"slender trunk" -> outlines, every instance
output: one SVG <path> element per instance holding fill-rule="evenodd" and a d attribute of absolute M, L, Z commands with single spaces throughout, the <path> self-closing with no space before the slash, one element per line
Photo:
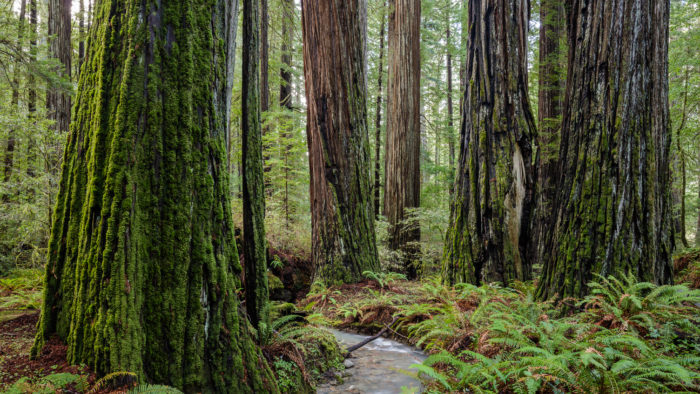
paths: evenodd
<path fill-rule="evenodd" d="M 37 51 L 38 22 L 37 11 L 37 0 L 29 0 L 30 37 L 29 41 L 30 49 L 30 62 L 35 63 L 37 60 Z M 27 106 L 29 119 L 35 122 L 37 105 L 37 98 L 36 77 L 30 72 L 27 78 L 28 94 L 28 101 Z M 35 173 L 34 168 L 36 164 L 36 143 L 32 133 L 27 133 L 27 145 L 26 149 L 27 153 L 26 172 L 29 177 L 34 177 Z"/>
<path fill-rule="evenodd" d="M 311 208 L 312 212 L 312 259 L 315 269 L 315 277 L 328 283 L 355 282 L 363 278 L 363 270 L 378 271 L 380 267 L 376 247 L 369 169 L 369 146 L 367 125 L 364 30 L 364 0 L 303 0 L 302 7 L 304 70 L 308 108 L 307 113 L 307 135 L 309 151 Z"/>
<path fill-rule="evenodd" d="M 446 42 L 447 52 L 446 58 L 447 80 L 447 107 L 448 115 L 447 126 L 448 128 L 447 133 L 449 153 L 448 160 L 450 175 L 451 179 L 454 174 L 455 152 L 455 145 L 453 115 L 453 99 L 452 94 L 453 90 L 452 75 L 452 51 L 451 28 L 451 20 L 449 10 L 447 16 Z M 450 186 L 450 195 L 452 199 L 453 188 Z"/>
<path fill-rule="evenodd" d="M 268 4 L 268 0 L 259 0 L 259 39 L 260 43 L 259 48 L 259 90 L 260 112 L 265 120 L 270 106 L 269 91 L 269 52 L 268 31 L 269 25 Z M 272 168 L 270 162 L 271 158 L 269 152 L 271 148 L 270 144 L 263 144 L 263 163 L 265 176 L 264 181 L 264 190 L 269 197 L 272 193 L 272 185 L 271 172 Z M 263 124 L 262 129 L 262 134 L 267 135 L 270 128 Z"/>
<path fill-rule="evenodd" d="M 79 16 L 78 14 L 79 22 L 79 42 L 78 55 L 77 78 L 79 78 L 81 68 L 84 61 L 85 53 L 85 17 L 84 0 L 79 0 Z"/>
<path fill-rule="evenodd" d="M 10 181 L 14 165 L 14 153 L 16 141 L 14 128 L 10 128 L 8 131 L 8 136 L 4 160 L 3 182 L 6 183 Z M 11 107 L 14 111 L 19 112 L 19 98 L 20 76 L 20 70 L 19 63 L 15 63 L 13 67 L 12 89 L 11 100 Z M 18 47 L 23 48 L 23 39 L 26 9 L 26 0 L 21 0 L 20 7 L 18 34 Z M 5 202 L 10 195 L 3 195 L 3 199 Z"/>
<path fill-rule="evenodd" d="M 387 7 L 386 0 L 383 0 L 381 15 L 382 20 L 380 30 L 379 66 L 378 71 L 378 91 L 376 99 L 375 137 L 374 185 L 374 208 L 376 217 L 379 218 L 380 212 L 381 165 L 380 160 L 381 138 L 381 121 L 383 76 L 384 70 L 383 64 L 385 41 L 386 19 L 386 11 Z"/>
<path fill-rule="evenodd" d="M 563 92 L 565 77 L 565 72 L 560 63 L 562 53 L 565 49 L 561 44 L 561 38 L 565 33 L 565 12 L 562 0 L 541 0 L 540 7 L 539 71 L 538 106 L 538 122 L 539 128 L 537 136 L 536 172 L 537 186 L 534 218 L 532 232 L 532 243 L 530 259 L 535 262 L 542 261 L 546 253 L 546 238 L 550 234 L 553 204 L 557 192 L 556 183 L 558 176 L 558 157 L 559 137 L 561 126 Z"/>
<path fill-rule="evenodd" d="M 528 0 L 472 0 L 469 5 L 469 28 L 466 73 L 469 83 L 464 93 L 464 106 L 461 129 L 459 164 L 450 226 L 447 232 L 443 268 L 444 280 L 449 283 L 464 282 L 476 284 L 496 282 L 508 284 L 516 280 L 528 280 L 531 275 L 531 262 L 527 257 L 528 232 L 533 201 L 532 139 L 535 133 L 535 124 L 528 100 L 527 65 L 527 52 Z"/>
<path fill-rule="evenodd" d="M 293 110 L 292 93 L 292 60 L 293 44 L 294 0 L 284 0 L 283 5 L 281 57 L 280 80 L 280 107 L 286 110 L 290 116 Z M 288 229 L 289 225 L 290 211 L 289 202 L 290 162 L 290 153 L 291 147 L 290 140 L 292 136 L 289 130 L 292 127 L 290 123 L 291 119 L 285 118 L 283 122 L 284 132 L 282 133 L 284 170 L 284 202 L 285 224 Z"/>
<path fill-rule="evenodd" d="M 252 324 L 259 329 L 260 340 L 264 342 L 264 327 L 269 327 L 269 308 L 268 304 L 269 292 L 267 278 L 267 249 L 264 224 L 265 208 L 262 143 L 259 67 L 261 38 L 258 0 L 243 0 L 242 75 L 242 154 L 243 188 L 243 220 L 246 309 Z"/>
<path fill-rule="evenodd" d="M 681 132 L 685 127 L 687 119 L 687 104 L 688 94 L 689 70 L 686 68 L 684 76 L 684 95 L 681 121 L 676 132 L 676 138 L 677 160 L 680 166 L 681 186 L 677 193 L 680 207 L 680 211 L 678 215 L 678 219 L 677 232 L 682 244 L 685 248 L 689 248 L 690 246 L 686 236 L 686 214 L 685 197 L 687 182 L 686 162 L 685 153 L 681 144 Z"/>
<path fill-rule="evenodd" d="M 587 283 L 595 278 L 593 274 L 620 276 L 627 273 L 640 280 L 663 284 L 673 282 L 673 270 L 671 260 L 674 243 L 672 225 L 669 111 L 668 96 L 668 54 L 669 4 L 668 0 L 654 2 L 617 0 L 577 0 L 568 8 L 569 60 L 560 149 L 558 190 L 554 205 L 553 236 L 547 247 L 551 254 L 546 260 L 537 293 L 540 298 L 581 297 L 588 292 Z"/>
<path fill-rule="evenodd" d="M 698 218 L 696 226 L 695 245 L 696 247 L 700 247 L 700 207 L 699 205 L 697 209 L 698 213 Z M 700 186 L 700 175 L 698 178 L 698 183 Z M 698 200 L 700 200 L 700 191 L 699 189 Z"/>
<path fill-rule="evenodd" d="M 408 278 L 413 279 L 417 277 L 420 260 L 420 229 L 418 221 L 409 211 L 420 206 L 420 153 L 421 139 L 420 110 L 421 106 L 420 93 L 420 50 L 421 6 L 420 0 L 391 0 L 390 5 L 388 53 L 387 124 L 385 152 L 385 178 L 384 211 L 389 223 L 389 248 L 400 252 L 401 264 Z"/>

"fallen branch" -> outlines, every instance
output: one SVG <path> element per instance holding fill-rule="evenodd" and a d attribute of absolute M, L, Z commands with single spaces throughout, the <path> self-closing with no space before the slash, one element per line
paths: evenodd
<path fill-rule="evenodd" d="M 375 335 L 364 340 L 354 345 L 347 348 L 346 351 L 346 357 L 352 352 L 358 349 L 375 340 L 381 336 L 391 328 L 389 327 L 397 321 L 398 317 L 397 315 L 389 324 L 384 326 L 384 327 L 380 332 Z"/>

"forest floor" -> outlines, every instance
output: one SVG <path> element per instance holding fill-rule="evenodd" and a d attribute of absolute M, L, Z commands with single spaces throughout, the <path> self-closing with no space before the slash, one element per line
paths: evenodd
<path fill-rule="evenodd" d="M 307 296 L 293 305 L 283 303 L 272 324 L 279 339 L 263 348 L 277 376 L 280 387 L 310 389 L 325 378 L 334 379 L 341 376 L 343 359 L 338 347 L 319 326 L 325 326 L 372 335 L 388 325 L 393 339 L 422 349 L 431 356 L 420 368 L 418 373 L 428 388 L 438 392 L 469 390 L 550 392 L 557 391 L 600 391 L 602 387 L 615 386 L 620 391 L 700 391 L 700 274 L 700 249 L 676 257 L 676 282 L 686 284 L 661 288 L 633 282 L 600 280 L 596 292 L 584 300 L 565 300 L 565 304 L 534 301 L 534 284 L 518 284 L 512 290 L 493 286 L 446 286 L 434 277 L 413 283 L 393 274 L 369 274 L 366 280 L 357 284 L 327 287 L 315 282 Z M 67 364 L 65 345 L 56 339 L 51 340 L 36 361 L 29 358 L 39 312 L 42 276 L 41 270 L 16 270 L 0 280 L 0 392 L 85 392 L 95 385 L 95 377 L 88 368 Z M 281 275 L 287 271 L 281 266 L 273 270 Z M 298 325 L 299 316 L 308 323 Z"/>

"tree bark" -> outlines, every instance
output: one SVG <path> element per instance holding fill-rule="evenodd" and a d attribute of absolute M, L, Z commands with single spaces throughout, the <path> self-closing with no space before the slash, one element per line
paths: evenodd
<path fill-rule="evenodd" d="M 259 89 L 260 112 L 265 116 L 270 108 L 269 89 L 269 51 L 268 30 L 269 26 L 268 5 L 268 0 L 259 0 L 259 43 L 259 82 L 258 91 Z M 270 158 L 269 151 L 270 147 L 269 144 L 264 144 L 263 153 L 263 160 L 264 172 L 268 175 L 264 181 L 264 188 L 268 196 L 272 194 L 272 183 L 269 174 L 273 167 L 269 164 Z M 268 133 L 269 127 L 262 125 L 262 132 L 264 136 Z"/>
<path fill-rule="evenodd" d="M 556 183 L 558 176 L 558 159 L 559 135 L 561 126 L 563 91 L 564 83 L 566 76 L 560 63 L 563 50 L 560 40 L 565 33 L 565 12 L 562 0 L 541 0 L 540 7 L 539 66 L 538 113 L 537 153 L 535 158 L 537 187 L 532 235 L 531 260 L 537 262 L 542 261 L 547 251 L 545 247 L 546 239 L 550 232 L 553 202 L 557 192 Z"/>
<path fill-rule="evenodd" d="M 420 229 L 418 221 L 408 210 L 420 207 L 420 127 L 420 75 L 420 35 L 421 5 L 420 0 L 391 0 L 390 5 L 388 48 L 387 126 L 386 130 L 384 211 L 389 223 L 389 246 L 391 250 L 400 251 L 401 263 L 408 278 L 413 279 L 417 277 L 420 258 Z"/>
<path fill-rule="evenodd" d="M 131 371 L 153 383 L 170 385 L 187 392 L 277 392 L 273 375 L 251 337 L 246 320 L 240 316 L 236 291 L 241 270 L 235 243 L 225 152 L 229 96 L 227 79 L 231 73 L 237 2 L 229 0 L 168 2 L 126 0 L 96 3 L 95 29 L 91 29 L 86 61 L 77 90 L 74 124 L 68 136 L 64 165 L 49 246 L 42 313 L 32 354 L 37 356 L 46 340 L 54 334 L 68 343 L 67 357 L 71 364 L 87 363 L 99 376 L 116 371 Z"/>
<path fill-rule="evenodd" d="M 292 93 L 292 67 L 293 37 L 294 15 L 294 0 L 284 0 L 283 4 L 281 56 L 280 81 L 280 96 L 279 94 L 280 107 L 285 109 L 290 115 L 293 110 Z M 282 124 L 285 129 L 282 134 L 284 146 L 283 150 L 284 172 L 284 199 L 285 225 L 289 227 L 290 215 L 289 197 L 290 165 L 289 161 L 291 147 L 289 141 L 291 137 L 289 130 L 291 120 L 287 120 Z"/>
<path fill-rule="evenodd" d="M 267 249 L 264 224 L 265 206 L 262 143 L 260 89 L 259 69 L 262 58 L 258 56 L 260 52 L 261 37 L 259 25 L 265 18 L 258 19 L 259 4 L 257 0 L 243 0 L 242 97 L 242 135 L 243 209 L 244 263 L 246 307 L 251 323 L 258 328 L 261 342 L 265 341 L 263 325 L 269 326 L 269 293 L 267 277 Z"/>
<path fill-rule="evenodd" d="M 535 134 L 534 119 L 528 102 L 527 53 L 528 0 L 472 0 L 469 5 L 469 26 L 466 76 L 469 82 L 464 95 L 460 145 L 460 153 L 450 227 L 447 232 L 443 266 L 443 278 L 450 283 L 466 282 L 476 284 L 496 282 L 508 284 L 515 280 L 528 280 L 531 275 L 531 262 L 528 257 L 529 222 L 533 205 L 532 139 Z"/>
<path fill-rule="evenodd" d="M 315 277 L 328 283 L 355 282 L 363 278 L 363 270 L 379 271 L 379 265 L 375 238 L 374 219 L 369 176 L 369 150 L 366 102 L 365 56 L 362 19 L 364 0 L 330 0 L 326 1 L 304 0 L 302 4 L 302 19 L 304 50 L 304 70 L 308 108 L 307 115 L 307 134 L 309 150 L 311 208 L 312 218 L 312 260 L 315 270 Z"/>
<path fill-rule="evenodd" d="M 451 178 L 454 174 L 455 154 L 454 122 L 453 121 L 453 99 L 452 94 L 453 90 L 452 75 L 452 53 L 451 20 L 449 11 L 447 11 L 446 47 L 447 47 L 446 63 L 447 79 L 447 91 L 448 129 L 447 133 L 449 154 L 448 161 Z M 452 198 L 453 188 L 450 188 L 450 195 Z"/>
<path fill-rule="evenodd" d="M 72 0 L 49 0 L 48 19 L 48 32 L 50 39 L 50 55 L 59 60 L 62 65 L 57 71 L 59 75 L 69 80 L 71 79 L 71 56 L 72 52 L 71 35 L 71 6 Z M 47 90 L 46 104 L 48 111 L 48 118 L 55 121 L 55 129 L 63 133 L 68 132 L 70 123 L 71 107 L 71 98 L 70 93 L 58 88 L 52 87 Z"/>
<path fill-rule="evenodd" d="M 676 132 L 676 142 L 677 156 L 674 164 L 679 165 L 681 168 L 674 168 L 680 172 L 681 183 L 680 187 L 674 188 L 673 205 L 676 206 L 676 198 L 678 201 L 679 210 L 677 218 L 676 232 L 684 247 L 689 248 L 690 246 L 686 236 L 686 212 L 685 197 L 687 182 L 686 162 L 685 153 L 681 145 L 681 132 L 685 127 L 687 119 L 687 105 L 688 93 L 689 73 L 687 68 L 684 75 L 684 95 L 682 109 L 682 115 L 681 120 Z"/>
<path fill-rule="evenodd" d="M 9 182 L 13 171 L 14 163 L 14 153 L 16 141 L 14 128 L 9 128 L 4 161 L 3 182 L 5 183 Z M 18 61 L 13 67 L 12 89 L 11 100 L 11 108 L 19 113 L 19 97 L 20 75 L 20 69 Z M 19 23 L 18 32 L 18 48 L 23 48 L 23 40 L 26 9 L 26 0 L 21 0 L 20 5 L 20 10 L 18 22 Z M 2 196 L 3 201 L 7 201 L 8 195 L 6 194 Z"/>
<path fill-rule="evenodd" d="M 598 274 L 603 276 L 629 274 L 640 280 L 663 284 L 672 282 L 673 274 L 671 259 L 674 243 L 670 194 L 671 190 L 669 110 L 668 103 L 668 55 L 669 1 L 650 2 L 639 0 L 576 0 L 568 7 L 569 65 L 563 115 L 559 167 L 552 241 L 547 245 L 552 254 L 546 259 L 543 273 L 537 292 L 539 298 L 581 297 L 588 292 L 587 283 Z"/>
<path fill-rule="evenodd" d="M 386 0 L 382 4 L 382 20 L 380 30 L 379 66 L 378 77 L 378 91 L 376 99 L 375 137 L 374 185 L 374 205 L 375 215 L 378 219 L 380 213 L 381 165 L 380 161 L 381 137 L 381 116 L 382 104 L 383 64 L 385 41 L 386 12 L 387 8 Z"/>
<path fill-rule="evenodd" d="M 84 0 L 79 0 L 79 23 L 79 40 L 78 59 L 77 72 L 76 74 L 79 79 L 80 69 L 84 61 L 85 53 L 85 17 Z"/>
<path fill-rule="evenodd" d="M 37 45 L 38 29 L 37 0 L 29 0 L 29 18 L 30 26 L 29 43 L 30 63 L 36 63 L 38 50 Z M 37 95 L 36 79 L 33 73 L 29 73 L 27 78 L 28 96 L 27 108 L 28 110 L 28 118 L 33 121 L 36 121 Z M 26 159 L 26 174 L 30 177 L 35 177 L 36 155 L 36 144 L 32 133 L 27 134 Z"/>

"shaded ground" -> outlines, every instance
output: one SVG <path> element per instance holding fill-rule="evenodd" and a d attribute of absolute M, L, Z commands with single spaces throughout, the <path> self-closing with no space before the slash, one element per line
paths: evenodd
<path fill-rule="evenodd" d="M 67 373 L 85 376 L 86 384 L 91 385 L 96 377 L 85 367 L 71 366 L 66 360 L 66 345 L 56 338 L 52 338 L 44 347 L 40 356 L 35 360 L 30 359 L 29 354 L 36 331 L 36 326 L 39 315 L 38 311 L 6 311 L 0 311 L 0 365 L 0 390 L 4 390 L 21 378 L 26 378 L 30 382 L 36 382 L 49 375 L 61 373 Z M 58 392 L 70 392 L 75 390 L 75 384 L 67 386 Z"/>

